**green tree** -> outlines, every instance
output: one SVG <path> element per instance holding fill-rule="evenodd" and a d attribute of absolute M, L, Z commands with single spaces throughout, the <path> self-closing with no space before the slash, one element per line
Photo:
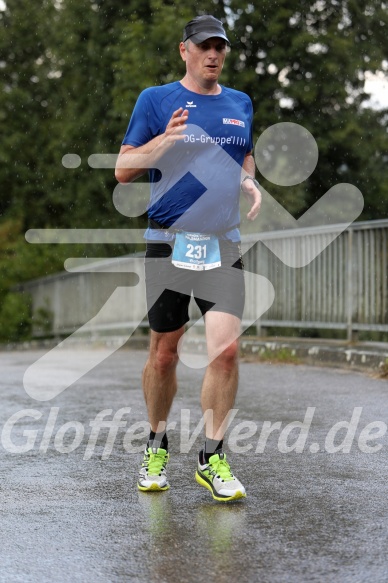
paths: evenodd
<path fill-rule="evenodd" d="M 366 202 L 363 218 L 373 219 L 388 215 L 387 160 L 384 156 L 387 127 L 387 113 L 365 109 L 361 106 L 367 95 L 363 92 L 365 72 L 379 70 L 386 55 L 386 39 L 388 23 L 388 15 L 384 3 L 373 0 L 319 0 L 315 2 L 295 0 L 266 0 L 254 5 L 248 1 L 231 0 L 227 4 L 228 19 L 233 28 L 233 48 L 226 66 L 227 82 L 251 95 L 254 104 L 256 137 L 271 124 L 284 121 L 299 123 L 313 134 L 318 143 L 320 155 L 318 165 L 314 173 L 306 183 L 293 188 L 277 187 L 263 180 L 264 186 L 296 215 L 306 210 L 332 186 L 339 182 L 352 182 L 363 192 Z"/>
<path fill-rule="evenodd" d="M 0 14 L 0 65 L 1 69 L 0 102 L 0 117 L 3 128 L 0 150 L 0 178 L 1 188 L 0 213 L 20 217 L 31 216 L 31 208 L 32 204 L 47 196 L 42 180 L 48 169 L 46 154 L 49 148 L 50 136 L 48 127 L 56 112 L 50 94 L 54 87 L 50 75 L 51 69 L 49 47 L 55 43 L 52 33 L 51 24 L 55 17 L 55 10 L 50 0 L 45 0 L 37 5 L 31 5 L 28 11 L 18 0 L 7 0 L 6 7 Z"/>

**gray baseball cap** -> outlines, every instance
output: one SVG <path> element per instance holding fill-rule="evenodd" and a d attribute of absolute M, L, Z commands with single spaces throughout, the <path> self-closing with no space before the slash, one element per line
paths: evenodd
<path fill-rule="evenodd" d="M 231 44 L 226 35 L 226 33 L 221 21 L 210 15 L 204 15 L 202 16 L 198 16 L 186 24 L 183 34 L 183 42 L 189 39 L 194 43 L 198 44 L 212 37 L 216 37 L 224 39 L 229 45 Z"/>

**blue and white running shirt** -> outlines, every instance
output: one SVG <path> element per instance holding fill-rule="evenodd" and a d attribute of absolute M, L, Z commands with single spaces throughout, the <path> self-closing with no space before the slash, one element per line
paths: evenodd
<path fill-rule="evenodd" d="M 245 156 L 253 150 L 252 129 L 253 110 L 250 98 L 244 93 L 222 86 L 219 95 L 203 95 L 189 91 L 178 81 L 164 86 L 148 88 L 141 93 L 136 104 L 123 141 L 123 145 L 141 146 L 164 132 L 173 112 L 181 107 L 189 112 L 184 140 L 178 140 L 157 163 L 158 169 L 150 169 L 151 194 L 147 215 L 161 225 L 189 231 L 218 234 L 236 242 L 241 238 L 237 226 L 240 221 L 239 206 L 241 171 Z M 144 237 L 155 240 L 160 239 L 160 232 L 148 228 Z"/>

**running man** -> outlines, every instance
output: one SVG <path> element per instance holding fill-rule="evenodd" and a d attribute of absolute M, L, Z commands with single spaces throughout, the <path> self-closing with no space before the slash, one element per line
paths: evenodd
<path fill-rule="evenodd" d="M 261 195 L 254 174 L 252 131 L 253 108 L 250 98 L 244 93 L 222 86 L 218 82 L 230 43 L 221 21 L 209 15 L 195 17 L 184 28 L 183 39 L 179 46 L 180 55 L 186 66 L 186 73 L 180 81 L 145 89 L 139 96 L 120 150 L 116 168 L 116 178 L 121 183 L 131 182 L 149 170 L 151 195 L 148 207 L 149 227 L 145 234 L 147 244 L 145 263 L 148 314 L 151 331 L 149 355 L 143 373 L 143 388 L 151 430 L 139 476 L 138 487 L 141 491 L 162 491 L 170 488 L 165 469 L 169 458 L 166 428 L 168 416 L 177 388 L 178 343 L 189 319 L 188 308 L 192 293 L 204 317 L 209 361 L 202 384 L 201 405 L 205 416 L 205 445 L 199 453 L 196 481 L 210 491 L 214 499 L 222 502 L 246 497 L 245 488 L 233 473 L 223 451 L 223 440 L 230 411 L 233 407 L 238 385 L 238 341 L 245 296 L 243 265 L 241 255 L 239 224 L 239 200 L 241 190 L 251 202 L 248 219 L 255 219 L 260 209 Z M 148 164 L 139 168 L 139 157 L 133 155 L 143 155 Z"/>

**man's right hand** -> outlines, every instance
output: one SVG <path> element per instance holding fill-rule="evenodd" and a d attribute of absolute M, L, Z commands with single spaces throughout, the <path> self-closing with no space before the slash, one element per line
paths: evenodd
<path fill-rule="evenodd" d="M 148 143 L 138 147 L 134 147 L 129 145 L 122 145 L 119 154 L 116 166 L 116 179 L 121 183 L 126 183 L 131 182 L 146 172 L 147 169 L 153 167 L 162 156 L 169 149 L 179 140 L 183 140 L 186 136 L 182 133 L 187 127 L 186 122 L 189 114 L 188 110 L 181 107 L 173 113 L 167 125 L 164 133 L 154 138 Z"/>
<path fill-rule="evenodd" d="M 181 133 L 187 128 L 186 122 L 188 118 L 189 114 L 188 110 L 181 107 L 178 110 L 174 111 L 166 127 L 164 134 L 164 138 L 160 145 L 162 145 L 164 141 L 166 141 L 166 145 L 170 146 L 174 145 L 177 140 L 181 140 L 185 138 L 185 135 Z"/>

